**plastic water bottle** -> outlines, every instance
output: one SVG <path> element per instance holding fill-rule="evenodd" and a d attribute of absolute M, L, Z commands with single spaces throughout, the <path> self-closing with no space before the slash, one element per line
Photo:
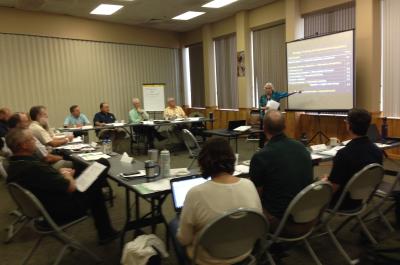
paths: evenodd
<path fill-rule="evenodd" d="M 166 177 L 170 177 L 170 152 L 167 150 L 162 150 L 160 153 L 160 160 L 161 176 Z"/>

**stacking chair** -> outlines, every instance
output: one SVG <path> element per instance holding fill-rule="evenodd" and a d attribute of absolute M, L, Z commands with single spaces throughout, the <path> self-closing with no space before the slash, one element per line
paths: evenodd
<path fill-rule="evenodd" d="M 320 227 L 321 229 L 325 230 L 338 250 L 345 259 L 348 264 L 356 264 L 360 261 L 358 259 L 352 260 L 346 252 L 336 237 L 336 234 L 351 220 L 356 219 L 362 230 L 371 242 L 371 243 L 376 244 L 377 242 L 371 234 L 362 218 L 362 216 L 365 212 L 370 201 L 382 180 L 384 175 L 384 169 L 380 164 L 374 163 L 364 167 L 352 177 L 344 188 L 342 193 L 334 207 L 328 211 L 329 215 L 324 219 Z M 347 194 L 349 194 L 350 198 L 354 200 L 358 200 L 362 203 L 358 208 L 342 210 L 340 209 Z M 342 216 L 347 217 L 334 231 L 330 225 L 331 221 L 336 216 Z"/>
<path fill-rule="evenodd" d="M 400 172 L 398 172 L 393 183 L 390 183 L 383 181 L 378 188 L 374 195 L 376 197 L 380 199 L 362 218 L 366 223 L 373 221 L 377 219 L 380 219 L 390 232 L 396 231 L 387 219 L 385 215 L 388 211 L 392 210 L 395 206 L 395 202 L 393 202 L 393 191 L 397 188 L 400 183 Z M 390 202 L 390 205 L 384 209 L 386 203 Z M 370 216 L 375 213 L 375 215 L 371 217 Z"/>
<path fill-rule="evenodd" d="M 268 247 L 275 243 L 284 242 L 291 242 L 302 241 L 305 245 L 308 251 L 314 260 L 316 264 L 321 264 L 317 256 L 309 243 L 308 238 L 312 233 L 316 225 L 329 205 L 333 194 L 333 189 L 331 184 L 325 181 L 318 181 L 307 186 L 294 197 L 287 208 L 282 219 L 274 232 L 269 235 L 269 239 Z M 292 236 L 285 235 L 284 230 L 290 220 L 296 224 L 311 224 L 299 234 Z M 267 251 L 267 256 L 270 264 L 275 265 L 272 255 Z"/>
<path fill-rule="evenodd" d="M 213 257 L 217 259 L 229 259 L 241 256 L 252 251 L 257 240 L 261 239 L 265 237 L 269 228 L 268 222 L 262 214 L 252 210 L 240 208 L 239 209 L 229 212 L 215 219 L 201 230 L 194 243 L 192 265 L 195 265 L 198 255 L 200 247 Z M 246 264 L 256 264 L 255 258 L 250 254 L 245 260 Z"/>
<path fill-rule="evenodd" d="M 194 136 L 189 130 L 185 129 L 182 130 L 183 134 L 183 140 L 186 147 L 189 153 L 189 157 L 193 159 L 187 168 L 188 169 L 190 170 L 194 163 L 197 159 L 201 149 L 198 142 Z"/>
<path fill-rule="evenodd" d="M 23 215 L 25 215 L 28 220 L 33 222 L 33 228 L 40 236 L 34 246 L 23 260 L 21 264 L 26 264 L 40 244 L 44 237 L 51 236 L 63 244 L 63 247 L 56 258 L 54 265 L 59 264 L 67 249 L 74 250 L 82 250 L 92 258 L 95 262 L 102 262 L 98 257 L 79 242 L 65 233 L 64 230 L 86 219 L 88 217 L 83 217 L 72 222 L 61 226 L 58 226 L 49 215 L 39 200 L 29 191 L 14 183 L 8 184 L 8 189 L 13 199 L 19 207 Z M 41 227 L 38 221 L 42 221 L 46 222 L 46 228 Z"/>

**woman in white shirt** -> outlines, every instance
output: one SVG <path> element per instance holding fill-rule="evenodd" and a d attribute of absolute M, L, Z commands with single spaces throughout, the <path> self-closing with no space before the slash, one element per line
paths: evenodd
<path fill-rule="evenodd" d="M 217 217 L 228 211 L 240 208 L 248 208 L 253 209 L 262 213 L 262 208 L 259 196 L 254 185 L 250 180 L 233 176 L 235 164 L 235 156 L 230 146 L 228 141 L 222 138 L 210 138 L 204 145 L 199 155 L 198 162 L 199 166 L 204 177 L 211 177 L 211 180 L 206 182 L 191 189 L 186 196 L 183 209 L 179 220 L 174 220 L 171 224 L 172 234 L 177 229 L 175 245 L 179 262 L 184 265 L 185 259 L 192 257 L 193 251 L 193 243 L 197 235 L 205 225 Z M 204 250 L 199 252 L 197 264 L 234 264 L 239 262 L 246 258 L 248 254 L 229 260 L 219 260 L 212 257 Z"/>

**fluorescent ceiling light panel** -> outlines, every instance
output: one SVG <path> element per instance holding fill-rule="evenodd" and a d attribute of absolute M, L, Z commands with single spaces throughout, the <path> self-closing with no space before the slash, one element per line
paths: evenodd
<path fill-rule="evenodd" d="M 239 1 L 237 0 L 215 0 L 213 1 L 212 1 L 202 6 L 202 7 L 209 8 L 220 8 L 224 6 L 228 5 L 234 2 Z"/>
<path fill-rule="evenodd" d="M 95 9 L 90 12 L 90 14 L 99 15 L 111 15 L 113 14 L 119 10 L 124 6 L 121 5 L 103 4 L 98 5 Z"/>
<path fill-rule="evenodd" d="M 198 12 L 192 11 L 188 11 L 184 13 L 173 18 L 171 19 L 178 20 L 189 20 L 196 17 L 204 14 L 206 12 Z"/>

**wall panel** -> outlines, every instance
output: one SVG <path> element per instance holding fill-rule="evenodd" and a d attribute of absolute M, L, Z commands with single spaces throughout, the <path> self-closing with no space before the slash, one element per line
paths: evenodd
<path fill-rule="evenodd" d="M 131 107 L 131 98 L 135 96 L 142 98 L 142 83 L 166 83 L 165 97 L 174 96 L 180 103 L 179 89 L 180 81 L 178 49 L 173 49 L 121 44 L 43 37 L 9 34 L 0 34 L 0 106 L 8 106 L 14 111 L 28 111 L 32 105 L 44 104 L 48 107 L 50 114 L 50 121 L 53 126 L 60 126 L 68 112 L 69 105 L 79 104 L 82 110 L 91 120 L 101 101 L 110 102 L 111 110 L 118 118 L 127 120 L 128 112 Z"/>

